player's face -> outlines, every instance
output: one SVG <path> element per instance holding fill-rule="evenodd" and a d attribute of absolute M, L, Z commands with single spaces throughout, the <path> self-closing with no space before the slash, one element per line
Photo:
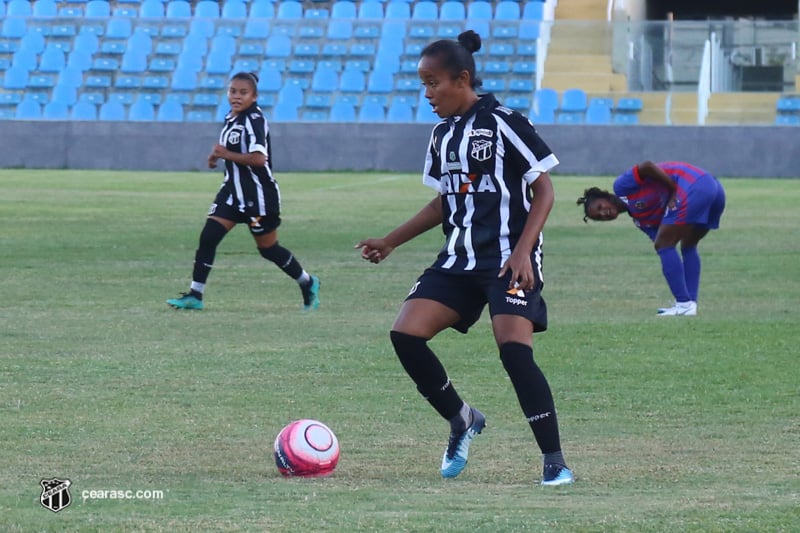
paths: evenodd
<path fill-rule="evenodd" d="M 462 72 L 455 80 L 449 71 L 441 67 L 438 57 L 425 56 L 421 58 L 418 64 L 418 73 L 425 91 L 425 97 L 433 108 L 434 113 L 443 118 L 464 114 L 474 102 L 469 99 L 473 92 L 469 83 L 469 77 L 466 71 Z"/>
<path fill-rule="evenodd" d="M 235 79 L 231 81 L 228 90 L 228 101 L 233 112 L 237 114 L 249 108 L 256 100 L 257 96 L 251 83 L 245 80 Z"/>
<path fill-rule="evenodd" d="M 586 212 L 587 216 L 591 219 L 601 221 L 607 221 L 616 219 L 619 214 L 618 208 L 614 203 L 607 199 L 603 198 L 592 200 L 588 206 Z"/>

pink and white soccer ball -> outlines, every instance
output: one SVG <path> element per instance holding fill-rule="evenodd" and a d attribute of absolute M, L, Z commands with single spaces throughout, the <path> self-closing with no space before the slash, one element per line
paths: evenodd
<path fill-rule="evenodd" d="M 311 419 L 294 420 L 284 427 L 277 436 L 274 443 L 274 454 L 276 465 L 281 474 L 287 477 L 295 476 L 306 477 L 327 476 L 333 472 L 338 462 L 340 451 L 337 438 L 331 429 L 321 422 Z"/>

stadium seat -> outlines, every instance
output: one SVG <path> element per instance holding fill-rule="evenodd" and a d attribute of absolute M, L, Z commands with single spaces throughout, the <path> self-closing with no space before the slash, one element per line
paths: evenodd
<path fill-rule="evenodd" d="M 527 20 L 522 20 L 519 25 L 518 37 L 521 42 L 534 42 L 540 37 L 541 25 L 539 21 Z"/>
<path fill-rule="evenodd" d="M 76 121 L 93 121 L 97 120 L 97 107 L 95 104 L 88 102 L 81 102 L 79 101 L 72 106 L 70 110 L 70 119 Z"/>
<path fill-rule="evenodd" d="M 358 113 L 358 122 L 385 122 L 385 111 L 384 106 L 377 102 L 369 101 L 360 106 Z"/>
<path fill-rule="evenodd" d="M 276 122 L 291 122 L 299 120 L 298 106 L 293 104 L 279 101 L 273 108 L 270 119 Z"/>
<path fill-rule="evenodd" d="M 330 122 L 355 122 L 357 117 L 354 105 L 345 101 L 335 101 L 331 107 L 330 114 Z"/>
<path fill-rule="evenodd" d="M 210 111 L 200 110 L 192 110 L 186 113 L 185 120 L 188 122 L 213 122 L 214 120 L 212 113 Z"/>
<path fill-rule="evenodd" d="M 500 93 L 506 91 L 506 84 L 504 79 L 500 78 L 488 78 L 483 80 L 483 89 L 489 92 L 496 93 Z"/>
<path fill-rule="evenodd" d="M 331 9 L 331 19 L 355 19 L 357 16 L 356 4 L 352 1 L 344 0 L 337 0 L 333 2 Z"/>
<path fill-rule="evenodd" d="M 292 0 L 283 0 L 278 5 L 276 14 L 276 18 L 286 20 L 299 19 L 303 18 L 303 6 L 300 2 Z"/>
<path fill-rule="evenodd" d="M 167 2 L 165 15 L 167 19 L 187 19 L 192 17 L 191 3 L 185 0 L 172 0 Z"/>
<path fill-rule="evenodd" d="M 76 86 L 61 83 L 57 83 L 52 89 L 51 94 L 51 101 L 64 103 L 69 106 L 74 105 L 77 101 L 77 90 Z"/>
<path fill-rule="evenodd" d="M 441 5 L 439 17 L 440 20 L 449 21 L 463 21 L 466 17 L 466 11 L 464 2 L 457 0 L 446 0 Z"/>
<path fill-rule="evenodd" d="M 131 49 L 123 55 L 120 66 L 120 71 L 124 73 L 143 73 L 148 68 L 147 59 L 147 55 L 139 52 L 134 49 Z"/>
<path fill-rule="evenodd" d="M 6 17 L 30 17 L 33 13 L 32 3 L 27 0 L 10 0 L 6 6 Z"/>
<path fill-rule="evenodd" d="M 492 6 L 493 8 L 492 2 L 482 1 L 472 1 L 467 8 L 467 19 L 472 20 L 485 20 L 489 21 L 493 19 Z"/>
<path fill-rule="evenodd" d="M 496 5 L 494 19 L 504 21 L 519 21 L 521 17 L 520 6 L 519 2 L 512 0 L 500 0 Z"/>
<path fill-rule="evenodd" d="M 58 6 L 55 0 L 37 0 L 32 3 L 32 9 L 31 14 L 35 17 L 54 17 L 58 15 Z"/>
<path fill-rule="evenodd" d="M 558 94 L 554 89 L 548 88 L 540 88 L 534 93 L 533 106 L 537 116 L 547 118 L 549 118 L 555 111 L 559 107 Z"/>
<path fill-rule="evenodd" d="M 563 93 L 559 111 L 566 113 L 582 113 L 586 111 L 587 107 L 587 95 L 581 88 L 568 88 Z"/>
<path fill-rule="evenodd" d="M 439 19 L 438 6 L 436 2 L 427 0 L 420 0 L 413 3 L 413 6 L 411 14 L 411 19 L 416 20 L 425 20 L 434 21 Z"/>
<path fill-rule="evenodd" d="M 304 10 L 303 17 L 305 19 L 327 20 L 331 17 L 328 8 L 323 8 L 309 7 Z"/>
<path fill-rule="evenodd" d="M 337 72 L 329 69 L 318 69 L 313 75 L 311 83 L 311 89 L 316 92 L 321 92 L 330 93 L 336 91 L 338 86 L 338 80 L 339 76 Z"/>
<path fill-rule="evenodd" d="M 584 124 L 584 113 L 576 112 L 558 112 L 556 115 L 556 123 L 559 124 L 565 125 Z"/>
<path fill-rule="evenodd" d="M 288 69 L 289 74 L 311 74 L 315 71 L 316 67 L 315 61 L 310 59 L 294 59 L 289 62 Z"/>
<path fill-rule="evenodd" d="M 637 113 L 641 111 L 643 107 L 643 103 L 641 99 L 636 97 L 623 97 L 618 99 L 615 111 L 619 112 L 628 113 Z"/>
<path fill-rule="evenodd" d="M 140 4 L 139 11 L 139 18 L 146 19 L 162 19 L 165 15 L 165 7 L 161 0 L 145 0 Z"/>
<path fill-rule="evenodd" d="M 100 107 L 98 119 L 104 121 L 124 121 L 126 118 L 126 114 L 124 105 L 116 101 L 110 101 L 103 103 Z"/>
<path fill-rule="evenodd" d="M 130 18 L 118 17 L 112 17 L 107 24 L 104 36 L 107 39 L 128 39 L 132 33 L 132 22 Z"/>
<path fill-rule="evenodd" d="M 37 120 L 41 118 L 42 108 L 40 103 L 34 100 L 25 98 L 17 106 L 15 116 L 16 120 Z"/>
<path fill-rule="evenodd" d="M 253 0 L 250 6 L 249 15 L 249 20 L 258 19 L 271 19 L 275 17 L 275 10 L 273 0 Z"/>
<path fill-rule="evenodd" d="M 638 114 L 636 113 L 627 112 L 625 113 L 614 113 L 613 118 L 613 123 L 619 125 L 635 125 L 639 123 Z"/>
<path fill-rule="evenodd" d="M 209 74 L 214 74 L 225 75 L 232 71 L 232 56 L 225 52 L 216 51 L 211 51 L 206 59 L 205 68 L 205 72 Z"/>
<path fill-rule="evenodd" d="M 25 52 L 30 52 L 38 55 L 43 52 L 46 46 L 46 39 L 44 35 L 35 31 L 28 31 L 21 39 L 19 45 L 18 52 L 24 51 Z"/>
<path fill-rule="evenodd" d="M 774 123 L 775 125 L 784 126 L 796 126 L 800 125 L 800 115 L 784 113 L 780 113 L 776 115 Z"/>
<path fill-rule="evenodd" d="M 247 58 L 242 58 L 234 61 L 233 66 L 231 70 L 232 73 L 247 72 L 256 72 L 259 70 L 260 64 L 257 59 Z"/>
<path fill-rule="evenodd" d="M 538 0 L 530 0 L 525 2 L 523 7 L 522 18 L 526 20 L 536 20 L 540 21 L 544 19 L 544 12 L 545 2 Z"/>
<path fill-rule="evenodd" d="M 69 106 L 63 102 L 49 101 L 44 107 L 42 113 L 42 118 L 48 120 L 67 120 L 69 117 Z"/>
<path fill-rule="evenodd" d="M 86 3 L 85 16 L 89 18 L 107 18 L 111 16 L 110 3 L 105 0 L 91 0 Z"/>
<path fill-rule="evenodd" d="M 375 69 L 370 72 L 367 87 L 367 92 L 371 94 L 391 94 L 394 84 L 394 75 L 392 72 L 385 70 Z"/>
<path fill-rule="evenodd" d="M 60 72 L 66 65 L 65 53 L 50 42 L 40 56 L 39 61 L 38 70 L 41 72 Z"/>
<path fill-rule="evenodd" d="M 194 91 L 197 87 L 197 71 L 189 68 L 177 68 L 174 72 L 171 79 L 171 89 L 177 91 Z"/>
<path fill-rule="evenodd" d="M 776 111 L 779 113 L 796 113 L 800 112 L 800 96 L 791 95 L 793 96 L 780 96 L 776 102 Z"/>
<path fill-rule="evenodd" d="M 594 98 L 590 101 L 586 111 L 585 122 L 588 124 L 598 124 L 603 125 L 612 123 L 612 105 L 609 99 Z"/>
<path fill-rule="evenodd" d="M 384 18 L 388 20 L 407 20 L 411 18 L 411 9 L 408 3 L 402 0 L 389 0 L 385 7 L 385 13 Z"/>
<path fill-rule="evenodd" d="M 108 101 L 118 102 L 125 106 L 129 106 L 134 102 L 135 98 L 133 91 L 127 91 L 121 90 L 119 91 L 115 90 L 108 95 Z"/>
<path fill-rule="evenodd" d="M 421 97 L 416 109 L 415 116 L 415 122 L 433 123 L 438 122 L 442 119 L 432 111 L 433 110 L 427 100 Z"/>
<path fill-rule="evenodd" d="M 515 96 L 504 99 L 503 104 L 507 107 L 514 110 L 524 114 L 527 114 L 530 108 L 531 104 L 530 98 L 522 96 Z"/>
<path fill-rule="evenodd" d="M 329 93 L 316 93 L 311 92 L 305 97 L 304 108 L 319 110 L 324 108 L 328 112 L 332 102 L 332 95 Z"/>
<path fill-rule="evenodd" d="M 269 58 L 288 58 L 292 53 L 292 42 L 291 38 L 285 35 L 272 35 L 267 40 L 265 56 Z"/>
<path fill-rule="evenodd" d="M 10 38 L 20 39 L 26 34 L 27 28 L 26 19 L 21 17 L 6 17 L 3 21 L 0 31 L 0 36 Z"/>
<path fill-rule="evenodd" d="M 247 4 L 242 0 L 225 0 L 222 5 L 221 18 L 226 19 L 246 19 L 248 16 Z"/>
<path fill-rule="evenodd" d="M 327 38 L 333 40 L 348 40 L 352 38 L 353 34 L 353 23 L 349 20 L 345 20 L 335 19 L 330 21 L 327 31 Z"/>
<path fill-rule="evenodd" d="M 301 106 L 304 100 L 304 95 L 303 90 L 299 85 L 287 84 L 279 88 L 277 102 L 279 104 L 288 104 L 294 106 L 295 108 Z"/>
<path fill-rule="evenodd" d="M 169 79 L 164 75 L 146 75 L 142 81 L 142 88 L 147 89 L 151 89 L 155 90 L 162 89 L 166 89 L 169 85 Z"/>
<path fill-rule="evenodd" d="M 155 121 L 155 111 L 152 103 L 141 96 L 130 106 L 128 120 L 133 121 Z"/>
<path fill-rule="evenodd" d="M 179 122 L 183 121 L 184 117 L 183 105 L 180 102 L 167 100 L 159 106 L 158 111 L 155 119 L 160 122 Z"/>
<path fill-rule="evenodd" d="M 381 2 L 375 1 L 363 1 L 359 3 L 358 10 L 358 19 L 375 20 L 380 20 L 384 18 L 383 6 Z"/>
<path fill-rule="evenodd" d="M 199 0 L 194 7 L 194 18 L 200 18 L 215 19 L 220 17 L 220 7 L 218 2 L 213 0 Z"/>
<path fill-rule="evenodd" d="M 14 67 L 13 66 L 5 71 L 3 78 L 3 88 L 10 90 L 24 90 L 27 86 L 29 75 L 29 70 L 24 68 Z"/>
<path fill-rule="evenodd" d="M 174 71 L 176 64 L 175 60 L 167 58 L 155 58 L 150 61 L 148 68 L 151 72 L 170 72 Z"/>
<path fill-rule="evenodd" d="M 269 37 L 270 31 L 269 21 L 261 19 L 257 19 L 249 18 L 245 24 L 242 36 L 241 36 L 243 40 L 256 40 L 259 45 Z"/>
<path fill-rule="evenodd" d="M 343 93 L 363 93 L 366 87 L 366 79 L 364 74 L 361 70 L 345 69 L 342 73 L 339 82 L 339 91 Z"/>

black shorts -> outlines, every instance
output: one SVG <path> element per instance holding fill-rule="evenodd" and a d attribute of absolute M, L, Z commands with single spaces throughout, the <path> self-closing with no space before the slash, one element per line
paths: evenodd
<path fill-rule="evenodd" d="M 451 327 L 464 334 L 479 319 L 484 307 L 488 303 L 491 316 L 506 314 L 525 317 L 533 323 L 535 333 L 547 330 L 547 310 L 545 301 L 541 296 L 541 282 L 533 291 L 509 290 L 510 271 L 502 278 L 497 278 L 497 272 L 486 271 L 480 272 L 452 274 L 428 268 L 418 279 L 405 300 L 422 298 L 436 301 L 456 311 L 460 316 L 460 320 Z"/>
<path fill-rule="evenodd" d="M 258 213 L 260 211 L 252 205 L 249 205 L 253 203 L 248 201 L 244 211 L 240 210 L 235 199 L 233 205 L 228 205 L 228 201 L 230 194 L 223 188 L 219 192 L 210 207 L 208 212 L 208 216 L 214 216 L 235 222 L 236 223 L 247 223 L 251 234 L 258 236 L 270 233 L 278 228 L 282 222 L 279 213 L 279 204 L 276 202 L 267 202 L 275 205 L 267 205 L 265 216 Z"/>

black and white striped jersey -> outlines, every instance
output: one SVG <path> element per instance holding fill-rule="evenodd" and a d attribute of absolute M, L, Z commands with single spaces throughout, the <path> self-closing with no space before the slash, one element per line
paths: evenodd
<path fill-rule="evenodd" d="M 251 107 L 237 115 L 227 114 L 218 142 L 230 151 L 245 154 L 255 152 L 265 153 L 267 161 L 265 166 L 252 167 L 225 160 L 225 175 L 221 190 L 230 193 L 225 202 L 243 212 L 248 212 L 262 216 L 266 214 L 268 201 L 266 196 L 278 194 L 278 204 L 280 199 L 277 183 L 272 174 L 270 137 L 268 124 L 259 106 L 255 102 Z"/>
<path fill-rule="evenodd" d="M 485 94 L 465 115 L 440 122 L 433 129 L 424 168 L 423 182 L 441 194 L 443 213 L 443 230 L 446 240 L 432 268 L 449 272 L 489 270 L 498 270 L 508 258 L 522 233 L 531 205 L 530 186 L 541 173 L 549 171 L 558 164 L 557 158 L 538 135 L 529 119 L 517 112 L 500 105 L 492 94 Z M 539 258 L 542 238 L 541 234 L 533 252 Z"/>

